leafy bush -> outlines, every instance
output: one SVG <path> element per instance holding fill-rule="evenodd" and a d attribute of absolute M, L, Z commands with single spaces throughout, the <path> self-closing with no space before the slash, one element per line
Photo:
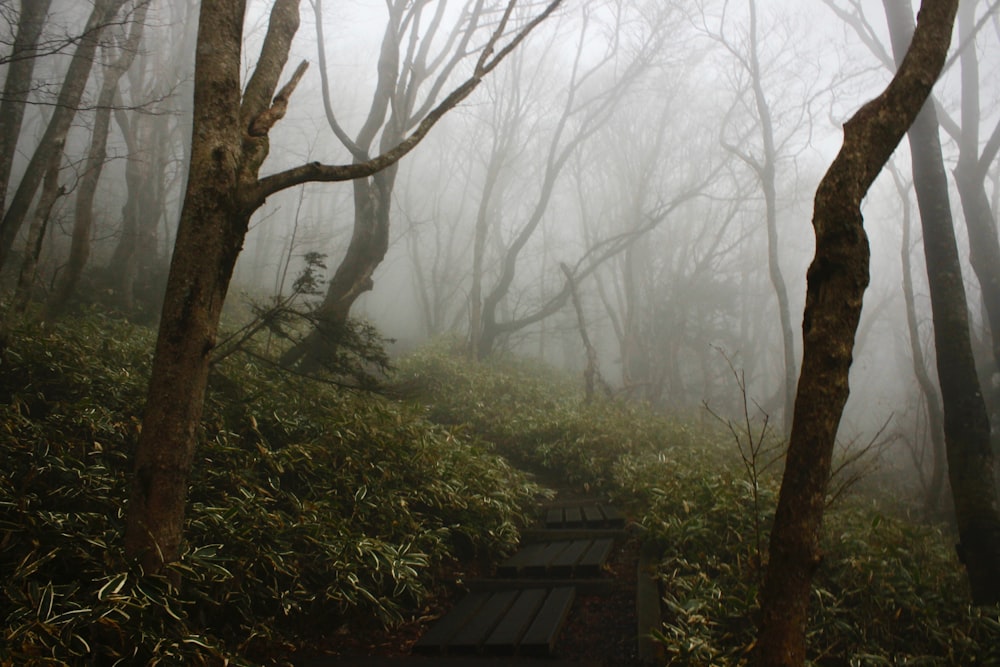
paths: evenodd
<path fill-rule="evenodd" d="M 0 595 L 0 615 L 5 620 L 0 664 L 75 663 L 92 653 L 99 662 L 197 664 L 268 662 L 343 623 L 391 623 L 421 607 L 443 569 L 459 558 L 511 551 L 537 488 L 498 457 L 453 430 L 430 425 L 413 408 L 288 376 L 234 354 L 214 369 L 189 494 L 185 555 L 170 567 L 182 583 L 179 591 L 166 578 L 141 576 L 122 553 L 128 466 L 138 432 L 152 345 L 150 331 L 91 314 L 53 330 L 24 330 L 13 335 L 0 370 L 0 450 L 6 464 L 0 474 L 0 567 L 6 574 Z"/>
<path fill-rule="evenodd" d="M 755 486 L 728 431 L 678 423 L 639 407 L 607 401 L 584 406 L 581 394 L 564 378 L 511 359 L 469 365 L 440 344 L 416 354 L 400 367 L 424 391 L 421 397 L 431 418 L 449 424 L 465 423 L 474 435 L 491 441 L 498 450 L 523 463 L 566 474 L 576 482 L 600 489 L 631 507 L 648 541 L 662 554 L 658 570 L 662 591 L 663 624 L 658 636 L 670 665 L 747 665 L 756 634 L 757 598 L 766 557 L 767 532 L 777 499 L 779 480 L 774 472 L 758 475 Z M 824 531 L 824 560 L 813 586 L 813 615 L 809 629 L 810 660 L 813 665 L 1000 665 L 1000 608 L 970 609 L 963 571 L 948 537 L 940 527 L 920 525 L 881 507 L 898 507 L 896 500 L 856 494 L 840 498 L 828 511 Z"/>

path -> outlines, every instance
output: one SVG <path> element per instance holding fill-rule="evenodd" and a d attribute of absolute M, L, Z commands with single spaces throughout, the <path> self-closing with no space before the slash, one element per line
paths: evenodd
<path fill-rule="evenodd" d="M 360 664 L 358 658 L 328 659 L 309 663 L 310 667 L 333 667 L 350 664 L 378 666 L 439 665 L 446 667 L 560 667 L 569 665 L 603 667 L 650 664 L 655 658 L 655 647 L 647 634 L 659 624 L 659 597 L 656 586 L 639 565 L 639 545 L 626 529 L 625 517 L 612 505 L 564 491 L 540 507 L 538 527 L 523 531 L 521 549 L 497 567 L 492 577 L 464 582 L 469 593 L 429 627 L 412 647 L 411 656 L 392 658 L 365 657 Z"/>

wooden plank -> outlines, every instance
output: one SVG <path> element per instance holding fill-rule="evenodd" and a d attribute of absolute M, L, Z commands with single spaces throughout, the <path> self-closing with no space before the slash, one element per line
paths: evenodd
<path fill-rule="evenodd" d="M 569 507 L 564 510 L 566 528 L 573 528 L 583 526 L 583 519 L 581 509 L 580 507 Z"/>
<path fill-rule="evenodd" d="M 538 613 L 521 640 L 520 649 L 522 653 L 548 655 L 552 652 L 556 638 L 570 610 L 575 594 L 575 589 L 571 587 L 555 588 L 550 592 Z"/>
<path fill-rule="evenodd" d="M 550 563 L 550 571 L 551 575 L 556 577 L 565 576 L 572 576 L 577 563 L 593 544 L 593 540 L 576 540 L 571 542 L 569 546 Z"/>
<path fill-rule="evenodd" d="M 605 518 L 604 514 L 598 506 L 586 506 L 582 508 L 583 510 L 584 524 L 589 527 L 601 527 L 605 522 Z"/>
<path fill-rule="evenodd" d="M 475 614 L 490 597 L 490 593 L 481 592 L 467 595 L 446 614 L 435 622 L 432 626 L 415 644 L 413 648 L 415 652 L 425 654 L 443 652 L 451 639 Z"/>
<path fill-rule="evenodd" d="M 558 541 L 546 544 L 540 553 L 530 562 L 523 567 L 523 573 L 528 576 L 544 576 L 548 571 L 550 563 L 564 550 L 569 546 L 570 542 L 566 541 Z"/>
<path fill-rule="evenodd" d="M 448 642 L 448 649 L 452 651 L 465 652 L 478 650 L 517 597 L 518 591 L 514 590 L 493 593 L 488 599 Z"/>
<path fill-rule="evenodd" d="M 558 527 L 563 525 L 564 521 L 563 508 L 551 508 L 547 511 L 545 523 L 547 527 Z"/>
<path fill-rule="evenodd" d="M 613 506 L 607 505 L 602 505 L 600 506 L 609 527 L 623 527 L 625 524 L 625 518 L 623 514 Z"/>
<path fill-rule="evenodd" d="M 627 536 L 627 532 L 621 528 L 588 528 L 584 527 L 573 529 L 527 529 L 521 532 L 521 537 L 524 543 L 552 542 L 565 540 L 610 538 L 620 540 L 624 540 Z"/>
<path fill-rule="evenodd" d="M 610 555 L 613 544 L 613 540 L 609 539 L 603 539 L 599 540 L 595 540 L 587 551 L 581 558 L 578 563 L 576 573 L 581 576 L 599 576 L 601 572 L 601 568 Z"/>
<path fill-rule="evenodd" d="M 510 654 L 514 652 L 526 630 L 535 617 L 547 595 L 545 588 L 523 590 L 497 626 L 485 641 L 484 647 L 492 653 Z"/>
<path fill-rule="evenodd" d="M 539 555 L 545 548 L 546 544 L 529 544 L 521 549 L 498 567 L 497 571 L 497 575 L 503 577 L 511 577 L 516 576 L 525 566 L 537 561 Z"/>

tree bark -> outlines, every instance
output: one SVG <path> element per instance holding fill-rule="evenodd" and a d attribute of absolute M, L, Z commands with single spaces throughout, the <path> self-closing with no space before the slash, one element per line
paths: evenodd
<path fill-rule="evenodd" d="M 17 30 L 9 59 L 9 63 L 0 105 L 0 212 L 5 211 L 7 190 L 16 148 L 21 129 L 25 107 L 31 87 L 34 67 L 36 50 L 51 0 L 32 0 L 22 3 Z"/>
<path fill-rule="evenodd" d="M 908 134 L 912 160 L 914 180 L 924 239 L 924 249 L 934 326 L 938 375 L 944 411 L 944 429 L 949 472 L 960 542 L 957 546 L 959 556 L 966 568 L 974 604 L 1000 603 L 1000 514 L 997 504 L 989 421 L 973 357 L 965 291 L 951 213 L 947 177 L 942 156 L 937 116 L 933 103 L 924 105 Z M 913 32 L 910 2 L 883 0 L 889 25 L 894 54 L 900 60 Z"/>
<path fill-rule="evenodd" d="M 105 28 L 127 0 L 96 0 L 88 21 L 70 63 L 51 118 L 42 137 L 27 166 L 21 181 L 0 224 L 0 269 L 4 265 L 18 233 L 27 215 L 38 188 L 43 179 L 53 151 L 61 149 L 85 89 L 91 71 L 95 53 Z"/>
<path fill-rule="evenodd" d="M 806 654 L 806 630 L 812 576 L 822 560 L 819 539 L 836 434 L 849 392 L 849 375 L 856 331 L 869 278 L 870 251 L 860 209 L 861 201 L 928 97 L 944 63 L 959 0 L 924 0 L 918 25 L 910 49 L 892 81 L 879 97 L 865 105 L 845 124 L 843 146 L 818 187 L 814 203 L 813 225 L 816 237 L 815 257 L 808 271 L 803 330 L 803 360 L 795 401 L 792 430 L 770 544 L 770 555 L 761 596 L 761 621 L 755 655 L 757 665 L 789 667 L 803 665 Z"/>

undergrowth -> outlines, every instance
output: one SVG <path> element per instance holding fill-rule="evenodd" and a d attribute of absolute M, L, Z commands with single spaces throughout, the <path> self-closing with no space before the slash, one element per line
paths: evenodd
<path fill-rule="evenodd" d="M 582 487 L 596 488 L 629 508 L 650 544 L 658 550 L 663 622 L 657 635 L 667 664 L 713 666 L 748 664 L 756 633 L 757 599 L 766 553 L 759 553 L 757 531 L 762 528 L 764 550 L 780 484 L 776 472 L 749 475 L 731 433 L 720 427 L 679 423 L 639 406 L 608 400 L 585 404 L 573 381 L 523 361 L 504 360 L 470 365 L 443 343 L 413 355 L 402 367 L 403 373 L 424 390 L 421 397 L 430 418 L 446 424 L 461 424 L 522 465 L 548 470 L 554 476 L 563 474 Z M 839 498 L 828 510 L 824 526 L 823 561 L 815 579 L 808 639 L 811 665 L 1000 665 L 1000 609 L 971 607 L 964 576 L 953 547 L 954 537 L 941 527 L 921 524 L 881 508 L 900 504 L 894 500 L 855 492 Z"/>
<path fill-rule="evenodd" d="M 284 662 L 301 646 L 323 646 L 338 628 L 388 625 L 419 611 L 440 580 L 441 570 L 460 560 L 511 551 L 538 488 L 485 447 L 451 429 L 432 425 L 407 406 L 282 374 L 243 355 L 232 355 L 213 371 L 190 488 L 184 557 L 171 567 L 183 583 L 178 591 L 164 578 L 141 576 L 122 553 L 129 462 L 139 430 L 153 340 L 148 330 L 94 314 L 48 329 L 14 331 L 0 366 L 0 570 L 0 617 L 5 622 L 0 647 L 0 664 L 252 664 Z"/>

